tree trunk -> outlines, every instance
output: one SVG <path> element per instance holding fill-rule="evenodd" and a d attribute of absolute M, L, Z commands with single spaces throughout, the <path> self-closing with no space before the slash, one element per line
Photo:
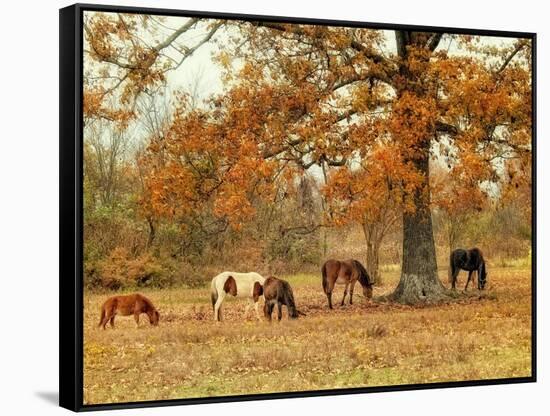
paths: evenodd
<path fill-rule="evenodd" d="M 451 214 L 445 214 L 449 216 L 448 220 L 449 222 L 449 256 L 452 252 L 456 247 L 457 243 L 457 229 L 456 225 L 455 218 L 452 217 Z M 449 266 L 448 275 L 448 283 L 452 285 L 452 280 L 453 280 L 451 271 Z"/>
<path fill-rule="evenodd" d="M 379 245 L 376 241 L 368 243 L 367 248 L 366 267 L 372 280 L 377 284 L 381 283 L 379 268 Z"/>
<path fill-rule="evenodd" d="M 146 217 L 149 227 L 149 232 L 147 244 L 146 248 L 149 249 L 152 245 L 154 241 L 156 235 L 156 231 L 154 222 L 152 218 L 150 217 Z"/>
<path fill-rule="evenodd" d="M 367 247 L 366 258 L 366 268 L 368 272 L 370 277 L 374 281 L 375 285 L 380 283 L 379 258 L 380 238 L 378 238 L 376 231 L 377 224 L 371 224 L 363 223 L 362 226 L 363 229 Z"/>
<path fill-rule="evenodd" d="M 400 282 L 390 297 L 397 302 L 409 304 L 414 304 L 430 302 L 436 303 L 446 298 L 446 291 L 438 277 L 437 270 L 435 247 L 430 206 L 429 177 L 429 170 L 430 148 L 432 136 L 431 132 L 426 132 L 426 136 L 415 148 L 410 160 L 417 171 L 424 178 L 422 186 L 418 187 L 411 196 L 414 207 L 414 212 L 403 212 L 403 256 Z M 404 92 L 408 92 L 418 97 L 428 97 L 436 92 L 430 90 L 430 85 L 423 83 L 422 74 L 417 73 L 418 62 L 413 66 L 409 66 L 409 48 L 424 49 L 427 55 L 415 55 L 414 60 L 419 60 L 426 62 L 441 40 L 441 34 L 421 32 L 396 31 L 396 43 L 398 55 L 401 59 L 399 66 L 399 72 L 404 82 L 401 88 L 396 92 L 399 98 Z"/>
<path fill-rule="evenodd" d="M 433 303 L 441 301 L 446 297 L 445 290 L 437 275 L 436 257 L 431 214 L 429 204 L 430 198 L 429 189 L 427 183 L 429 176 L 429 139 L 424 145 L 425 157 L 415 160 L 413 165 L 426 177 L 426 184 L 421 189 L 417 189 L 413 197 L 415 212 L 404 212 L 403 217 L 403 255 L 401 276 L 399 284 L 390 297 L 394 300 L 404 304 Z"/>

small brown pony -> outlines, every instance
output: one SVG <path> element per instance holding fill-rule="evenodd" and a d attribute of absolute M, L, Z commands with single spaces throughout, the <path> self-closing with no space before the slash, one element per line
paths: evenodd
<path fill-rule="evenodd" d="M 102 306 L 101 311 L 101 318 L 98 326 L 104 329 L 109 321 L 111 325 L 114 329 L 114 321 L 117 314 L 124 316 L 134 315 L 137 327 L 139 324 L 139 315 L 143 313 L 148 314 L 150 325 L 158 325 L 160 315 L 150 300 L 141 294 L 130 294 L 132 295 L 120 296 L 114 296 L 106 300 Z"/>
<path fill-rule="evenodd" d="M 373 283 L 363 265 L 358 261 L 353 259 L 342 261 L 331 259 L 322 264 L 322 279 L 323 289 L 327 297 L 329 308 L 333 310 L 332 301 L 332 294 L 335 284 L 345 284 L 344 295 L 341 302 L 342 307 L 349 289 L 349 305 L 353 304 L 352 300 L 355 282 L 356 283 L 358 279 L 362 287 L 364 296 L 369 299 L 372 298 L 373 288 Z"/>
<path fill-rule="evenodd" d="M 304 313 L 299 311 L 296 307 L 292 289 L 290 285 L 287 281 L 271 276 L 265 280 L 263 287 L 263 293 L 265 301 L 264 308 L 264 315 L 270 322 L 271 320 L 274 307 L 276 304 L 278 308 L 278 320 L 282 320 L 282 305 L 286 305 L 287 307 L 289 318 L 296 319 L 300 315 L 306 316 Z"/>

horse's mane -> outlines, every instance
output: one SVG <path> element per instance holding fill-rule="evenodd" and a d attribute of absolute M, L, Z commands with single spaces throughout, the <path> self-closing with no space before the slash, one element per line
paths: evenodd
<path fill-rule="evenodd" d="M 352 260 L 353 263 L 359 273 L 359 280 L 362 286 L 371 286 L 374 284 L 373 283 L 370 279 L 370 277 L 364 266 L 358 261 L 356 260 Z"/>
<path fill-rule="evenodd" d="M 149 299 L 143 295 L 142 294 L 138 294 L 142 301 L 152 310 L 156 310 L 156 309 L 150 299 Z"/>
<path fill-rule="evenodd" d="M 479 248 L 475 247 L 469 250 L 470 253 L 474 253 L 478 256 L 481 261 L 484 261 L 483 257 L 483 253 L 482 252 Z"/>

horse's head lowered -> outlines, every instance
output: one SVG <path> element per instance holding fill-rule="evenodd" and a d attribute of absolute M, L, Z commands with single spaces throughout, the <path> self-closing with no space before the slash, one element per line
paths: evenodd
<path fill-rule="evenodd" d="M 363 286 L 363 294 L 366 298 L 371 299 L 373 295 L 373 290 L 372 285 L 367 285 L 369 286 Z"/>
<path fill-rule="evenodd" d="M 486 285 L 487 279 L 488 274 L 486 270 L 485 264 L 486 263 L 482 262 L 479 268 L 478 275 L 478 290 L 484 290 Z"/>
<path fill-rule="evenodd" d="M 283 282 L 282 283 L 283 293 L 283 297 L 287 306 L 289 315 L 290 319 L 294 319 L 298 318 L 299 314 L 298 310 L 297 310 L 292 290 L 289 283 L 285 281 Z"/>
<path fill-rule="evenodd" d="M 371 299 L 373 295 L 373 283 L 371 279 L 363 265 L 357 260 L 352 260 L 358 272 L 359 276 L 359 281 L 361 285 L 363 290 L 363 294 L 366 298 Z"/>
<path fill-rule="evenodd" d="M 154 310 L 149 313 L 148 314 L 149 320 L 151 325 L 157 326 L 159 322 L 160 316 L 159 312 L 156 310 Z"/>

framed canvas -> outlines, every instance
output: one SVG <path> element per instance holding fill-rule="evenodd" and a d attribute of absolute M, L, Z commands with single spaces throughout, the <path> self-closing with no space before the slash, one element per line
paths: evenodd
<path fill-rule="evenodd" d="M 92 5 L 74 5 L 60 10 L 60 405 L 73 411 L 530 382 L 536 381 L 535 102 L 536 35 L 531 33 Z"/>

